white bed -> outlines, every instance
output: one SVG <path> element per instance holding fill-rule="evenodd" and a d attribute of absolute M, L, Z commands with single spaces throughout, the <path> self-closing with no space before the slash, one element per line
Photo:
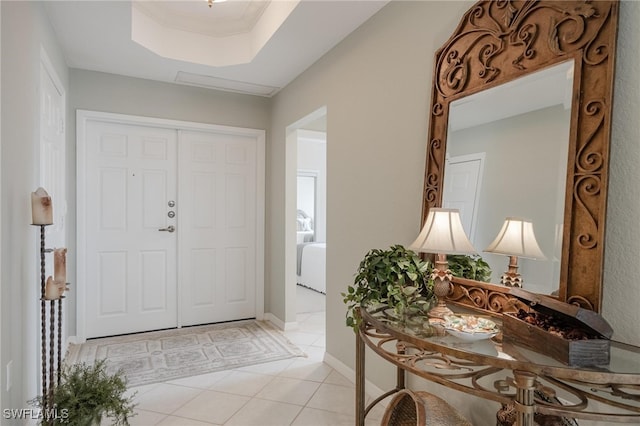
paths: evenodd
<path fill-rule="evenodd" d="M 298 284 L 324 294 L 326 294 L 326 243 L 304 243 L 298 245 L 298 261 L 297 282 Z"/>
<path fill-rule="evenodd" d="M 313 242 L 314 240 L 314 231 L 312 230 L 310 231 L 298 231 L 297 234 L 297 244 L 299 244 L 309 242 Z"/>

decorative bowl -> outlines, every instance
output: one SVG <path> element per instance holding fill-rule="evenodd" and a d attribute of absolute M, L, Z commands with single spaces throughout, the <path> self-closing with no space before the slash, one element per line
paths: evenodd
<path fill-rule="evenodd" d="M 499 333 L 499 328 L 493 321 L 487 318 L 474 316 L 475 315 L 449 315 L 444 317 L 444 323 L 443 325 L 449 334 L 466 341 L 475 341 L 489 339 L 495 336 Z"/>
<path fill-rule="evenodd" d="M 489 339 L 497 335 L 499 331 L 489 332 L 466 332 L 450 328 L 446 328 L 447 333 L 462 340 L 469 341 L 477 341 Z"/>

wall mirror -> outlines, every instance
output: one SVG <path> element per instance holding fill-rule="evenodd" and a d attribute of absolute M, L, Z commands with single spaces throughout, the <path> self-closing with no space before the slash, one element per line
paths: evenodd
<path fill-rule="evenodd" d="M 573 83 L 574 61 L 565 61 L 498 86 L 452 101 L 449 108 L 442 203 L 443 207 L 459 209 L 465 230 L 474 246 L 480 251 L 489 246 L 501 228 L 506 217 L 526 218 L 532 222 L 536 240 L 545 258 L 532 259 L 521 257 L 517 263 L 527 290 L 538 293 L 551 294 L 559 289 L 564 215 L 565 189 Z M 491 283 L 499 283 L 503 272 L 507 269 L 508 257 L 481 251 L 482 258 L 489 263 L 492 271 Z"/>
<path fill-rule="evenodd" d="M 498 284 L 500 275 L 506 270 L 508 258 L 481 252 L 496 236 L 506 216 L 526 217 L 532 221 L 545 260 L 520 260 L 525 288 L 530 291 L 555 294 L 562 300 L 598 311 L 601 303 L 607 179 L 614 64 L 618 6 L 617 1 L 479 1 L 466 13 L 452 36 L 436 54 L 422 215 L 424 221 L 430 207 L 442 206 L 459 208 L 467 231 L 479 254 L 489 262 L 494 273 L 490 284 L 456 278 L 448 300 L 495 312 L 513 309 L 518 303 L 508 296 L 508 289 Z"/>

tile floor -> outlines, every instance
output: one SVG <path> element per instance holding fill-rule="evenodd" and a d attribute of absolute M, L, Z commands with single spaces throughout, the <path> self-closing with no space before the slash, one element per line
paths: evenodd
<path fill-rule="evenodd" d="M 189 426 L 195 425 L 280 426 L 289 425 L 302 426 L 345 425 L 352 426 L 354 422 L 355 387 L 350 381 L 323 362 L 325 347 L 325 312 L 298 312 L 297 319 L 299 326 L 298 330 L 285 332 L 289 339 L 306 352 L 307 358 L 295 358 L 171 381 L 131 388 L 131 392 L 136 391 L 137 415 L 131 421 L 132 426 L 163 425 Z M 383 413 L 383 409 L 375 409 L 368 415 L 367 424 L 379 424 Z"/>

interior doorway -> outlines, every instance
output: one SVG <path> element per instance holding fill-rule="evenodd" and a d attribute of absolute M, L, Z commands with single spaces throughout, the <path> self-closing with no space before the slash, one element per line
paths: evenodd
<path fill-rule="evenodd" d="M 291 319 L 310 314 L 324 314 L 326 303 L 326 254 L 327 248 L 326 201 L 327 197 L 326 188 L 327 175 L 326 154 L 327 149 L 326 108 L 322 108 L 305 117 L 287 128 L 287 139 L 289 158 L 295 158 L 295 162 L 287 163 L 288 176 L 287 181 L 288 214 L 295 239 L 287 236 L 288 248 L 296 262 L 288 273 L 286 297 L 287 323 L 292 323 Z"/>
<path fill-rule="evenodd" d="M 296 314 L 305 313 L 324 312 L 326 305 L 326 172 L 326 131 L 298 129 L 297 134 L 297 163 L 296 198 Z"/>

